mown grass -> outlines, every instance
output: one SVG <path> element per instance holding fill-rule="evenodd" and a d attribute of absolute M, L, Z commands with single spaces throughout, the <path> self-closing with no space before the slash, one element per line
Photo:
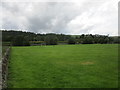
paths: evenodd
<path fill-rule="evenodd" d="M 8 88 L 62 88 L 113 88 L 118 87 L 118 45 L 116 44 L 98 44 L 94 45 L 90 44 L 92 45 L 66 45 L 46 46 L 40 46 L 20 47 L 12 47 L 12 51 L 11 56 L 9 67 Z"/>

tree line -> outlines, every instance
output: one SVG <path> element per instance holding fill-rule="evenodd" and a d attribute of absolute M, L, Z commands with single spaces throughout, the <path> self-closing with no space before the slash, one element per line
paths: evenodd
<path fill-rule="evenodd" d="M 33 42 L 38 44 L 53 45 L 57 45 L 59 43 L 74 44 L 109 44 L 120 43 L 120 37 L 116 36 L 112 37 L 108 35 L 97 35 L 99 34 L 92 35 L 92 34 L 72 35 L 59 34 L 51 33 L 44 34 L 36 33 L 38 34 L 31 32 L 16 31 L 10 30 L 11 31 L 3 30 L 2 31 L 2 41 L 5 42 L 11 42 L 12 45 L 17 46 L 28 46 L 32 43 L 29 42 Z"/>

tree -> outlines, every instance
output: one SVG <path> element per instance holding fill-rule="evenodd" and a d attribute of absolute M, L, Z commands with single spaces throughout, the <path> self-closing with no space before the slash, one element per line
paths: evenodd
<path fill-rule="evenodd" d="M 94 40 L 92 39 L 94 38 L 92 34 L 88 35 L 90 34 L 86 35 L 82 34 L 80 37 L 81 43 L 84 44 L 93 44 Z"/>
<path fill-rule="evenodd" d="M 72 37 L 68 39 L 68 44 L 75 44 L 76 43 L 75 38 Z"/>
<path fill-rule="evenodd" d="M 30 46 L 29 38 L 28 37 L 24 37 L 23 40 L 23 46 Z"/>
<path fill-rule="evenodd" d="M 88 37 L 87 37 L 83 39 L 82 44 L 93 44 L 93 42 L 92 38 Z"/>
<path fill-rule="evenodd" d="M 47 35 L 45 39 L 45 40 L 46 45 L 57 45 L 58 41 L 58 38 L 54 35 Z"/>
<path fill-rule="evenodd" d="M 12 42 L 12 45 L 15 46 L 30 46 L 30 44 L 28 40 L 28 39 L 22 36 L 18 36 L 14 37 L 14 38 Z"/>
<path fill-rule="evenodd" d="M 120 37 L 119 36 L 117 37 L 113 37 L 113 43 L 120 43 Z"/>

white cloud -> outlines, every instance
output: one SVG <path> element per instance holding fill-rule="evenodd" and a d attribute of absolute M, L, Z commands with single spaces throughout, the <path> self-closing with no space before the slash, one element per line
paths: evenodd
<path fill-rule="evenodd" d="M 78 16 L 77 16 L 72 20 L 68 23 L 68 28 L 71 29 L 71 31 L 73 34 L 79 34 L 86 33 L 90 34 L 90 33 L 94 34 L 98 33 L 99 34 L 104 34 L 117 35 L 118 33 L 118 21 L 117 23 L 118 18 L 117 13 L 118 15 L 117 8 L 115 5 L 117 5 L 117 3 L 112 1 L 110 2 L 105 2 L 100 5 L 101 6 L 92 7 L 87 10 Z M 74 29 L 76 30 L 72 31 Z"/>

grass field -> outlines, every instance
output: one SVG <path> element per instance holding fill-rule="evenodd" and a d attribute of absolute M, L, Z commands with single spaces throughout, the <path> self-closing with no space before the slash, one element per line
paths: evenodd
<path fill-rule="evenodd" d="M 66 45 L 46 46 L 40 46 L 20 47 L 12 47 L 12 51 L 10 61 L 9 68 L 8 87 L 11 88 L 62 88 L 110 88 L 114 88 L 118 86 L 118 45 L 116 44 L 106 44 L 108 45 L 102 44 L 94 44 L 89 45 Z"/>

